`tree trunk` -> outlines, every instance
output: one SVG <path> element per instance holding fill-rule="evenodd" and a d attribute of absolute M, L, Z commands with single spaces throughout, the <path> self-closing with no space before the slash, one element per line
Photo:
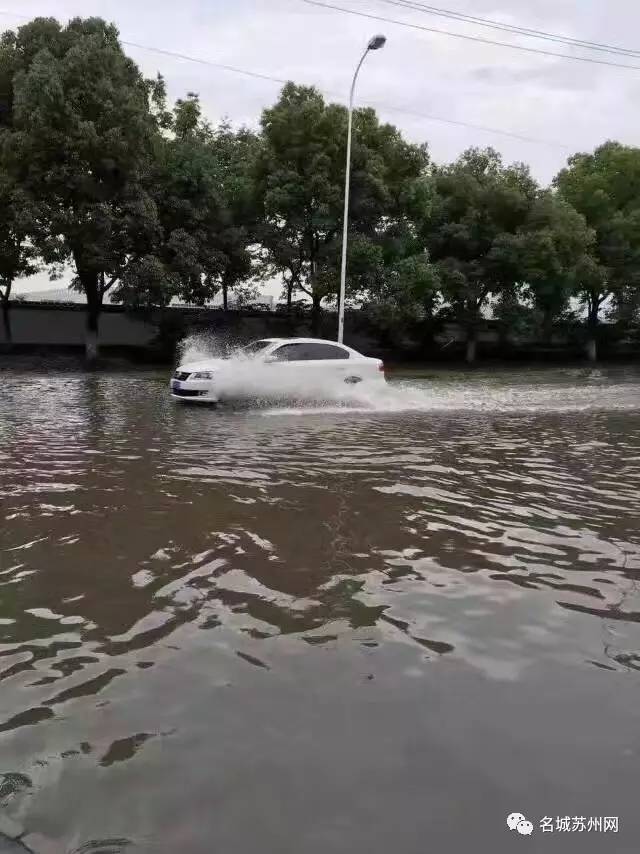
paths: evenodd
<path fill-rule="evenodd" d="M 89 306 L 87 314 L 87 320 L 85 336 L 85 357 L 87 364 L 94 365 L 97 361 L 99 353 L 99 310 Z"/>
<path fill-rule="evenodd" d="M 486 295 L 482 295 L 477 299 L 469 299 L 465 301 L 463 320 L 466 330 L 466 349 L 465 360 L 468 365 L 472 365 L 475 363 L 477 354 L 477 335 L 480 318 L 480 307 Z"/>
<path fill-rule="evenodd" d="M 227 312 L 228 308 L 228 286 L 227 281 L 223 278 L 222 285 L 223 311 Z"/>
<path fill-rule="evenodd" d="M 468 364 L 474 364 L 476 360 L 477 344 L 474 331 L 468 334 L 466 345 L 466 352 L 465 359 Z"/>
<path fill-rule="evenodd" d="M 321 297 L 313 293 L 312 298 L 311 329 L 311 333 L 313 337 L 317 337 L 320 330 L 321 316 L 322 312 L 321 303 Z"/>
<path fill-rule="evenodd" d="M 548 308 L 543 308 L 543 326 L 542 333 L 544 346 L 550 347 L 552 343 L 553 330 L 554 314 L 552 310 Z"/>
<path fill-rule="evenodd" d="M 467 316 L 466 333 L 466 350 L 465 361 L 470 365 L 476 362 L 477 346 L 477 317 L 473 311 L 470 308 Z"/>
<path fill-rule="evenodd" d="M 287 314 L 291 314 L 292 302 L 294 284 L 292 280 L 287 283 Z"/>
<path fill-rule="evenodd" d="M 419 336 L 421 352 L 424 354 L 430 354 L 434 348 L 435 323 L 434 316 L 434 299 L 428 296 L 424 301 L 424 306 L 425 316 L 418 332 Z"/>
<path fill-rule="evenodd" d="M 586 349 L 587 359 L 592 363 L 596 362 L 598 357 L 597 347 L 598 318 L 600 303 L 599 297 L 596 296 L 589 299 L 588 310 L 588 319 L 587 323 L 588 331 Z"/>
<path fill-rule="evenodd" d="M 503 356 L 510 350 L 512 343 L 510 336 L 511 328 L 508 320 L 500 319 L 498 325 L 498 347 L 500 355 Z"/>
<path fill-rule="evenodd" d="M 2 302 L 3 325 L 5 344 L 9 350 L 11 346 L 12 342 L 12 335 L 10 311 L 10 303 L 8 296 L 3 296 Z"/>
<path fill-rule="evenodd" d="M 98 271 L 79 271 L 78 275 L 87 300 L 87 310 L 85 340 L 85 358 L 88 365 L 94 365 L 98 358 L 99 352 L 99 321 L 103 298 L 99 283 L 100 279 Z"/>

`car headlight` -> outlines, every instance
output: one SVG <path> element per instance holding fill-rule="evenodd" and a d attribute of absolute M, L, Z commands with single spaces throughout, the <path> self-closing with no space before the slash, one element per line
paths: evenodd
<path fill-rule="evenodd" d="M 194 379 L 209 380 L 213 379 L 213 374 L 210 372 L 204 371 L 202 372 L 198 372 L 192 373 L 191 378 Z"/>

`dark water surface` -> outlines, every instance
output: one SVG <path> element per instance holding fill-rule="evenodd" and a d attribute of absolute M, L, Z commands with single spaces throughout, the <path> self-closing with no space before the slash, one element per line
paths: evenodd
<path fill-rule="evenodd" d="M 414 377 L 353 409 L 213 410 L 182 407 L 168 401 L 164 379 L 151 376 L 24 373 L 0 371 L 0 808 L 66 852 L 274 852 L 376 854 L 386 852 L 637 851 L 640 844 L 640 378 L 631 371 L 559 371 Z M 619 816 L 619 833 L 540 832 L 541 817 Z M 506 829 L 506 815 L 516 810 L 533 821 L 534 834 L 526 839 Z"/>

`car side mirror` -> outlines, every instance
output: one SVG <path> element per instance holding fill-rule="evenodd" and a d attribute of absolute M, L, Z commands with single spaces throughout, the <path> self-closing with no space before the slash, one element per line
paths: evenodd
<path fill-rule="evenodd" d="M 273 363 L 278 361 L 278 360 L 275 356 L 269 355 L 271 356 L 266 356 L 263 361 L 266 363 Z"/>

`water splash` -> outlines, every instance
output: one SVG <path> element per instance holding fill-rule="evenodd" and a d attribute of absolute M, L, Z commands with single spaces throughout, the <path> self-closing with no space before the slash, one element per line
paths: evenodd
<path fill-rule="evenodd" d="M 212 360 L 212 368 L 216 368 L 215 387 L 220 401 L 255 408 L 291 403 L 321 406 L 328 405 L 351 406 L 358 405 L 359 395 L 354 395 L 352 385 L 345 383 L 344 378 L 323 370 L 319 372 L 314 367 L 310 372 L 296 370 L 294 365 L 275 365 L 264 362 L 252 352 L 247 352 L 231 338 L 204 332 L 188 336 L 180 343 L 178 364 L 187 365 Z M 361 385 L 381 385 L 377 376 L 376 381 L 371 383 L 366 380 Z"/>
<path fill-rule="evenodd" d="M 229 350 L 230 340 L 228 336 L 206 331 L 202 331 L 189 335 L 180 341 L 177 346 L 178 364 L 199 361 L 211 358 L 222 358 L 226 356 Z"/>
<path fill-rule="evenodd" d="M 226 407 L 259 409 L 264 414 L 298 415 L 381 412 L 386 413 L 442 411 L 481 412 L 531 412 L 540 410 L 557 412 L 640 409 L 640 389 L 636 374 L 613 376 L 590 368 L 570 368 L 555 374 L 544 371 L 529 371 L 523 380 L 522 373 L 502 370 L 495 372 L 452 372 L 417 373 L 414 379 L 396 378 L 391 371 L 386 384 L 375 381 L 352 385 L 332 376 L 311 379 L 305 375 L 288 375 L 285 370 L 262 363 L 244 352 L 230 336 L 203 332 L 186 337 L 179 345 L 180 362 L 185 363 L 209 359 L 224 359 L 224 368 L 215 378 L 221 401 Z"/>
<path fill-rule="evenodd" d="M 482 413 L 537 412 L 575 412 L 605 410 L 627 411 L 640 409 L 640 386 L 624 383 L 610 383 L 605 387 L 586 376 L 583 382 L 572 386 L 547 380 L 536 384 L 511 382 L 508 376 L 494 378 L 462 376 L 456 380 L 417 378 L 413 381 L 389 379 L 386 384 L 370 383 L 353 387 L 338 383 L 322 401 L 312 401 L 297 408 L 272 408 L 267 414 L 306 415 L 316 413 L 382 413 L 451 411 Z"/>

